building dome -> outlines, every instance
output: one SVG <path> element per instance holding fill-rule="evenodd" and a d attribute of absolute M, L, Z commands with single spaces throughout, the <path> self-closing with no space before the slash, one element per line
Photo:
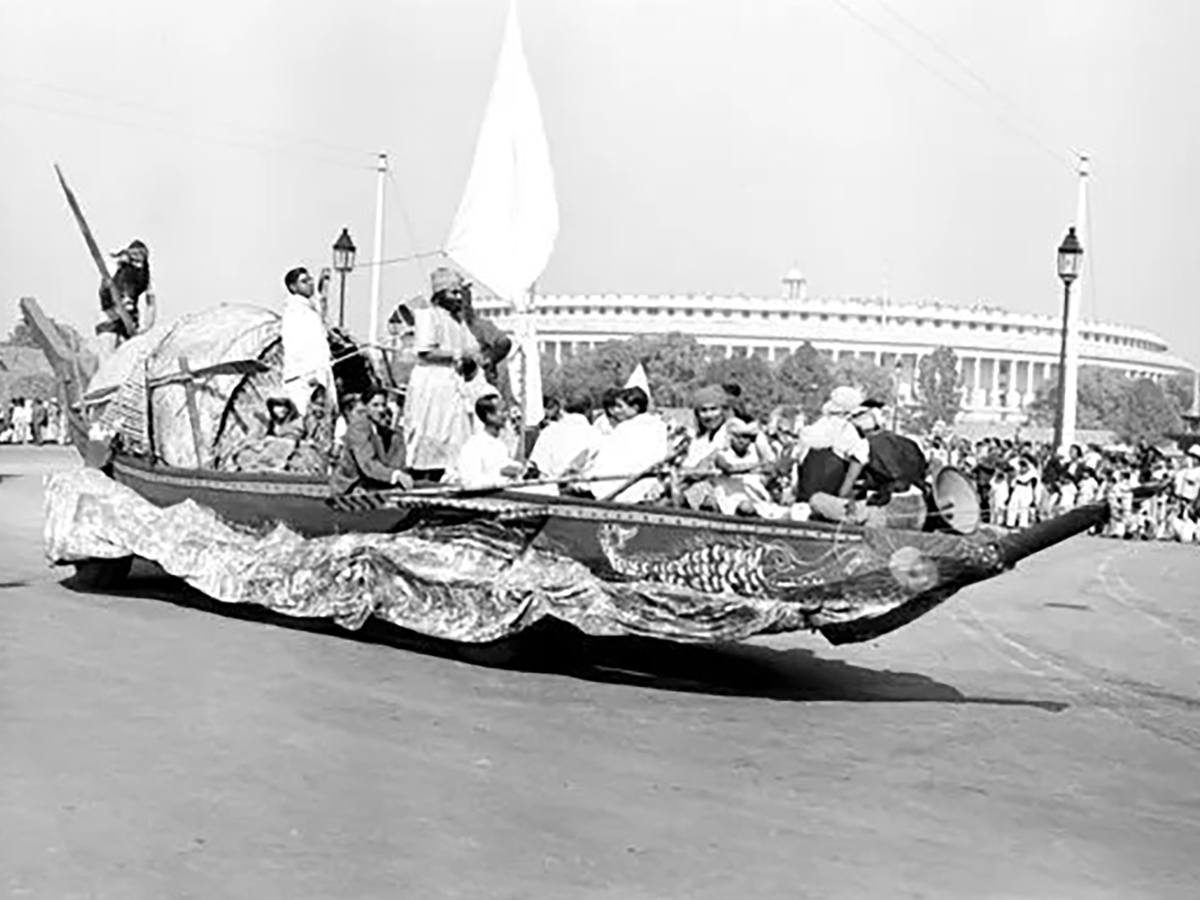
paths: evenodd
<path fill-rule="evenodd" d="M 803 300 L 807 298 L 807 279 L 797 265 L 793 264 L 783 278 L 784 296 L 787 299 Z"/>

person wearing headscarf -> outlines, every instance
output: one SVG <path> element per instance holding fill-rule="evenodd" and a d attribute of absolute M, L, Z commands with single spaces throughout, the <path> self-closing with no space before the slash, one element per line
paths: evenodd
<path fill-rule="evenodd" d="M 753 515 L 773 505 L 765 481 L 765 469 L 775 463 L 775 455 L 768 443 L 757 441 L 761 434 L 757 422 L 732 417 L 727 424 L 727 446 L 715 452 L 714 463 L 719 474 L 713 481 L 714 494 L 719 511 L 727 515 Z"/>
<path fill-rule="evenodd" d="M 882 401 L 867 400 L 850 419 L 861 435 L 867 439 L 870 457 L 861 472 L 861 493 L 871 505 L 886 506 L 894 495 L 908 494 L 915 490 L 919 493 L 928 471 L 928 464 L 918 444 L 911 439 L 888 430 Z"/>
<path fill-rule="evenodd" d="M 431 275 L 432 298 L 429 306 L 414 309 L 414 347 L 417 359 L 409 377 L 403 415 L 403 429 L 408 450 L 408 462 L 413 472 L 428 480 L 438 480 L 456 461 L 463 446 L 476 429 L 475 402 L 493 390 L 483 375 L 481 349 L 465 318 L 466 304 L 463 278 L 450 268 L 439 267 Z"/>
<path fill-rule="evenodd" d="M 695 391 L 692 400 L 692 407 L 695 420 L 695 432 L 682 462 L 682 467 L 685 471 L 690 469 L 711 468 L 712 458 L 720 451 L 728 447 L 728 428 L 731 398 L 723 387 L 718 385 L 707 385 Z"/>
<path fill-rule="evenodd" d="M 153 327 L 156 316 L 156 305 L 154 296 L 150 289 L 149 251 L 145 243 L 135 239 L 124 249 L 112 254 L 117 264 L 110 281 L 106 280 L 101 284 L 99 292 L 100 305 L 106 319 L 95 330 L 100 342 L 102 354 L 106 356 L 127 340 Z"/>
<path fill-rule="evenodd" d="M 822 408 L 822 417 L 802 430 L 801 439 L 807 450 L 800 468 L 798 499 L 809 504 L 814 518 L 830 521 L 864 523 L 868 517 L 867 506 L 855 503 L 852 497 L 853 485 L 870 458 L 870 445 L 851 421 L 864 407 L 863 393 L 854 387 L 840 386 L 835 388 Z"/>

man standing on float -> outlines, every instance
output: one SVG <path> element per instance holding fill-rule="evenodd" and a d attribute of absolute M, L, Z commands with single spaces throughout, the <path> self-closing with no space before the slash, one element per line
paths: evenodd
<path fill-rule="evenodd" d="M 292 401 L 301 417 L 305 415 L 314 393 L 319 387 L 324 389 L 327 403 L 333 406 L 337 400 L 326 326 L 321 312 L 323 305 L 318 298 L 324 297 L 329 275 L 328 270 L 322 271 L 319 289 L 315 291 L 311 275 L 305 268 L 299 267 L 286 272 L 284 282 L 289 294 L 282 316 L 281 335 L 283 346 L 283 389 Z"/>

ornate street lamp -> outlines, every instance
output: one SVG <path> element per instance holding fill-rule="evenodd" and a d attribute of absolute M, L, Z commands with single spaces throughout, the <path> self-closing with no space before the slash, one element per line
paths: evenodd
<path fill-rule="evenodd" d="M 1078 239 L 1074 227 L 1070 227 L 1057 252 L 1057 270 L 1064 287 L 1063 314 L 1061 336 L 1058 387 L 1058 408 L 1055 421 L 1054 446 L 1056 452 L 1063 446 L 1065 414 L 1067 400 L 1066 377 L 1069 328 L 1070 293 L 1072 284 L 1079 276 L 1082 264 L 1083 248 Z"/>
<path fill-rule="evenodd" d="M 340 275 L 339 328 L 344 328 L 345 320 L 345 290 L 346 276 L 354 267 L 356 248 L 346 228 L 345 227 L 333 245 L 333 267 Z"/>

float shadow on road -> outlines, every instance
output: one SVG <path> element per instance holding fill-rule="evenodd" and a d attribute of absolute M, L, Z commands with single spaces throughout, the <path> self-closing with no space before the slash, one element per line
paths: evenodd
<path fill-rule="evenodd" d="M 1032 707 L 1053 713 L 1067 709 L 1066 703 L 1030 698 L 973 696 L 923 674 L 858 666 L 841 660 L 824 658 L 808 648 L 776 649 L 760 645 L 733 643 L 693 645 L 642 637 L 588 637 L 565 623 L 545 619 L 515 637 L 490 644 L 468 645 L 432 638 L 372 618 L 358 631 L 345 630 L 328 620 L 290 617 L 259 606 L 220 602 L 139 560 L 125 589 L 105 593 L 80 586 L 72 575 L 61 583 L 72 591 L 159 601 L 228 618 L 325 635 L 332 638 L 387 646 L 400 650 L 519 671 L 557 674 L 591 682 L 637 686 L 647 689 L 729 696 L 743 696 L 795 702 L 942 703 Z"/>

